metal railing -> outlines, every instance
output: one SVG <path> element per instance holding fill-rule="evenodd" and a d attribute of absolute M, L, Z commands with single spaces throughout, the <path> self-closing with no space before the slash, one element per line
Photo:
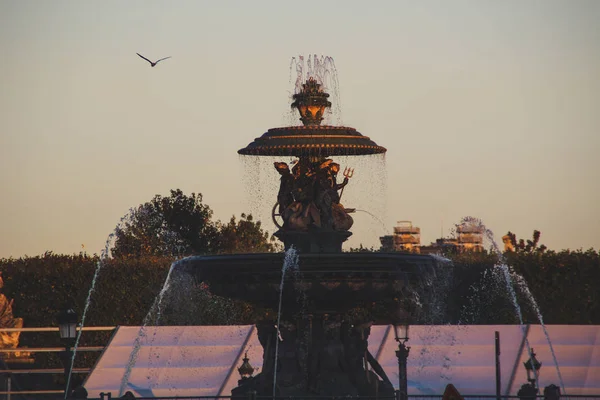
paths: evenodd
<path fill-rule="evenodd" d="M 136 400 L 398 400 L 400 396 L 397 391 L 395 396 L 299 396 L 295 397 L 291 396 L 261 396 L 251 393 L 245 396 L 193 396 L 171 397 L 135 397 Z M 499 396 L 493 395 L 461 395 L 466 400 L 490 400 L 494 399 L 505 400 L 521 400 L 517 395 L 503 395 Z M 559 400 L 596 400 L 600 399 L 600 394 L 596 395 L 575 395 L 561 396 Z M 408 400 L 443 400 L 443 394 L 435 395 L 412 395 L 408 394 Z M 109 393 L 101 393 L 99 398 L 89 399 L 92 400 L 109 400 L 116 399 Z M 543 400 L 546 398 L 542 395 L 538 395 L 534 400 Z"/>
<path fill-rule="evenodd" d="M 64 368 L 11 369 L 6 368 L 0 369 L 0 376 L 6 378 L 5 383 L 5 390 L 0 390 L 0 395 L 5 397 L 7 400 L 11 400 L 11 396 L 23 395 L 42 395 L 63 394 L 65 390 L 13 390 L 13 379 L 15 375 L 60 375 L 65 373 Z M 13 353 L 23 353 L 27 354 L 34 353 L 58 353 L 66 350 L 64 346 L 62 347 L 38 347 L 32 348 L 28 347 L 12 348 L 0 348 L 0 356 Z M 44 332 L 59 332 L 59 327 L 38 327 L 34 328 L 0 328 L 0 332 L 13 332 L 28 333 L 33 332 L 37 333 Z M 113 326 L 98 326 L 94 327 L 89 327 L 77 328 L 78 332 L 81 328 L 84 332 L 93 331 L 112 331 L 117 327 Z M 104 350 L 106 346 L 79 346 L 76 352 L 100 352 Z M 73 368 L 72 374 L 90 374 L 91 368 Z M 2 356 L 3 365 L 11 361 Z"/>
<path fill-rule="evenodd" d="M 398 392 L 395 396 L 380 396 L 376 397 L 354 396 L 302 396 L 294 397 L 288 396 L 284 397 L 262 396 L 251 394 L 246 397 L 218 396 L 161 397 L 135 397 L 140 400 L 209 400 L 213 399 L 234 400 L 344 400 L 352 399 L 357 400 L 399 400 Z M 12 376 L 26 374 L 32 375 L 41 374 L 52 374 L 57 375 L 65 373 L 63 368 L 45 368 L 43 369 L 0 369 L 0 376 L 6 376 L 6 390 L 0 392 L 8 400 L 14 395 L 28 396 L 33 395 L 61 395 L 56 397 L 61 399 L 65 390 L 12 390 Z M 0 349 L 0 354 L 15 353 L 57 353 L 65 350 L 65 347 L 50 347 L 24 348 Z M 509 395 L 463 395 L 464 400 L 518 400 L 519 396 Z M 0 328 L 0 332 L 59 332 L 58 327 L 40 327 L 38 328 Z M 561 396 L 559 400 L 600 400 L 600 394 L 592 395 L 571 395 Z M 442 400 L 443 395 L 414 395 L 408 394 L 408 400 Z M 76 351 L 85 351 L 94 352 L 103 351 L 107 346 L 79 346 Z M 82 327 L 83 331 L 113 331 L 116 326 L 103 326 L 101 327 Z M 87 374 L 91 373 L 91 368 L 73 368 L 72 373 L 77 374 Z M 97 400 L 110 400 L 114 398 L 111 393 L 101 393 L 99 398 L 89 398 Z M 544 400 L 544 395 L 538 395 L 535 399 Z"/>

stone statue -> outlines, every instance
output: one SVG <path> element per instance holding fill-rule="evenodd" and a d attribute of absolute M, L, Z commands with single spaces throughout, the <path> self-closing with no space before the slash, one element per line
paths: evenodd
<path fill-rule="evenodd" d="M 340 167 L 338 163 L 332 163 L 330 167 L 330 172 L 332 192 L 332 201 L 337 204 L 341 203 L 340 202 L 340 197 L 338 191 L 342 189 L 347 185 L 349 181 L 348 177 L 344 177 L 342 184 L 337 184 L 337 174 L 339 173 Z"/>
<path fill-rule="evenodd" d="M 348 231 L 352 227 L 353 223 L 353 219 L 342 205 L 338 203 L 332 205 L 333 229 L 340 231 Z"/>
<path fill-rule="evenodd" d="M 295 201 L 298 201 L 302 203 L 308 203 L 314 200 L 314 192 L 315 172 L 311 162 L 301 157 L 291 170 L 294 177 L 294 187 L 293 194 Z"/>
<path fill-rule="evenodd" d="M 278 357 L 277 380 L 276 384 L 278 396 L 290 396 L 305 392 L 304 395 L 310 394 L 304 390 L 305 386 L 304 373 L 300 358 L 303 358 L 302 350 L 299 341 L 296 325 L 282 321 L 280 325 L 280 334 L 282 340 L 279 345 Z"/>
<path fill-rule="evenodd" d="M 348 231 L 353 224 L 353 219 L 344 207 L 340 202 L 341 199 L 338 191 L 343 189 L 349 182 L 349 178 L 345 175 L 343 182 L 339 184 L 337 182 L 337 174 L 339 173 L 340 167 L 338 163 L 332 163 L 329 168 L 330 190 L 330 194 L 332 201 L 331 209 L 333 222 L 333 229 L 340 231 Z"/>
<path fill-rule="evenodd" d="M 340 339 L 340 322 L 325 320 L 323 328 L 324 330 L 324 335 L 321 341 L 317 345 L 319 349 L 314 360 L 312 370 L 315 374 L 311 383 L 311 390 L 322 396 L 355 396 L 359 394 L 355 387 L 349 378 L 348 373 L 351 369 L 346 360 L 345 348 Z"/>
<path fill-rule="evenodd" d="M 23 318 L 14 318 L 12 310 L 13 300 L 9 301 L 5 295 L 0 292 L 0 323 L 0 327 L 5 328 L 23 328 Z M 18 347 L 20 332 L 0 332 L 0 348 L 16 348 Z M 0 270 L 0 291 L 3 288 L 4 284 L 2 277 L 2 273 Z"/>
<path fill-rule="evenodd" d="M 273 364 L 274 358 L 277 333 L 274 323 L 271 321 L 264 321 L 256 324 L 257 330 L 257 335 L 260 343 L 263 349 L 263 360 L 262 373 L 267 374 L 272 374 L 274 366 Z"/>
<path fill-rule="evenodd" d="M 353 224 L 353 219 L 349 214 L 350 210 L 346 210 L 340 202 L 340 191 L 347 185 L 353 170 L 348 173 L 344 172 L 344 179 L 342 183 L 337 183 L 337 177 L 341 166 L 330 159 L 310 159 L 306 157 L 301 157 L 290 170 L 289 164 L 282 162 L 275 162 L 274 166 L 280 175 L 280 186 L 277 199 L 278 203 L 278 212 L 283 220 L 282 229 L 289 231 L 308 231 L 315 228 L 325 230 L 348 231 Z M 275 207 L 272 215 L 275 219 Z"/>
<path fill-rule="evenodd" d="M 333 229 L 333 223 L 332 206 L 334 202 L 335 194 L 334 195 L 335 182 L 331 172 L 331 166 L 333 162 L 331 159 L 327 159 L 318 166 L 315 191 L 316 193 L 315 202 L 320 212 L 321 226 L 325 229 Z"/>
<path fill-rule="evenodd" d="M 358 389 L 359 395 L 368 396 L 374 393 L 384 396 L 394 396 L 394 388 L 387 375 L 379 363 L 368 350 L 368 339 L 372 323 L 368 322 L 348 329 L 343 341 L 346 352 L 347 363 L 349 365 L 351 378 L 353 383 Z M 371 366 L 372 370 L 367 367 Z"/>
<path fill-rule="evenodd" d="M 294 198 L 292 194 L 294 187 L 294 177 L 291 172 L 288 165 L 283 162 L 275 162 L 274 165 L 276 169 L 281 176 L 280 181 L 280 187 L 279 192 L 277 198 L 279 205 L 279 212 L 282 216 L 285 210 L 294 202 Z"/>

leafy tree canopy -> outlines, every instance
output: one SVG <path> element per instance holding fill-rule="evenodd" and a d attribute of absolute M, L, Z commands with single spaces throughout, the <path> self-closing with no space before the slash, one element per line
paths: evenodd
<path fill-rule="evenodd" d="M 535 229 L 532 236 L 532 240 L 517 239 L 516 235 L 510 231 L 502 238 L 505 243 L 505 249 L 508 251 L 512 251 L 526 253 L 544 253 L 548 248 L 544 245 L 540 245 L 538 246 L 541 234 L 541 232 Z"/>
<path fill-rule="evenodd" d="M 172 190 L 169 197 L 156 196 L 150 201 L 143 204 L 132 210 L 115 231 L 115 243 L 111 250 L 113 257 L 134 256 L 181 256 L 195 254 L 203 254 L 275 251 L 276 247 L 270 242 L 268 233 L 262 229 L 259 221 L 254 222 L 251 215 L 242 214 L 242 218 L 237 222 L 234 216 L 227 224 L 212 220 L 213 212 L 210 207 L 202 202 L 202 194 L 185 195 L 181 190 Z"/>
<path fill-rule="evenodd" d="M 218 223 L 219 233 L 216 243 L 216 250 L 221 253 L 245 253 L 272 252 L 280 250 L 282 246 L 278 245 L 273 237 L 269 238 L 269 234 L 261 228 L 261 221 L 254 222 L 251 214 L 247 215 L 243 213 L 238 221 L 233 215 L 227 224 Z"/>

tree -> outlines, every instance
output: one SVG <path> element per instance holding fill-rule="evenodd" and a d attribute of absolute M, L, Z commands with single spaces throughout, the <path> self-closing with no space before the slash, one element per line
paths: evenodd
<path fill-rule="evenodd" d="M 505 245 L 505 251 L 511 251 L 529 253 L 542 253 L 548 249 L 545 245 L 538 246 L 539 241 L 541 234 L 541 232 L 535 229 L 532 236 L 532 240 L 517 239 L 515 234 L 509 231 L 503 238 Z"/>
<path fill-rule="evenodd" d="M 170 198 L 157 195 L 149 202 L 143 204 L 132 210 L 121 225 L 115 231 L 115 244 L 111 250 L 113 256 L 147 256 L 203 254 L 214 252 L 214 248 L 218 233 L 218 229 L 215 223 L 211 220 L 213 213 L 209 206 L 202 203 L 202 194 L 193 193 L 188 197 L 180 190 L 171 190 Z"/>
<path fill-rule="evenodd" d="M 251 215 L 241 214 L 239 221 L 234 217 L 226 224 L 212 220 L 213 213 L 209 206 L 202 203 L 202 195 L 192 193 L 189 197 L 179 189 L 171 191 L 170 197 L 155 196 L 151 201 L 143 204 L 132 210 L 115 232 L 115 241 L 111 254 L 116 257 L 131 256 L 135 257 L 148 256 L 180 256 L 198 254 L 272 252 L 280 249 L 262 228 L 260 221 L 254 221 Z"/>
<path fill-rule="evenodd" d="M 238 221 L 234 215 L 227 224 L 218 223 L 219 227 L 219 233 L 216 248 L 219 253 L 245 253 L 272 252 L 281 250 L 281 246 L 276 243 L 273 237 L 269 238 L 269 234 L 261 228 L 261 221 L 254 222 L 251 214 L 247 215 L 243 213 Z"/>

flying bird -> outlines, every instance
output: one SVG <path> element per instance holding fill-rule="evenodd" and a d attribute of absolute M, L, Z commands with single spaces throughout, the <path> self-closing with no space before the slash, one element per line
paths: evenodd
<path fill-rule="evenodd" d="M 169 58 L 171 58 L 171 56 L 160 59 L 155 62 L 153 62 L 145 57 L 138 53 L 136 53 L 138 56 L 145 60 L 149 62 L 151 66 L 152 67 L 156 66 L 156 64 L 163 60 L 165 60 Z"/>

